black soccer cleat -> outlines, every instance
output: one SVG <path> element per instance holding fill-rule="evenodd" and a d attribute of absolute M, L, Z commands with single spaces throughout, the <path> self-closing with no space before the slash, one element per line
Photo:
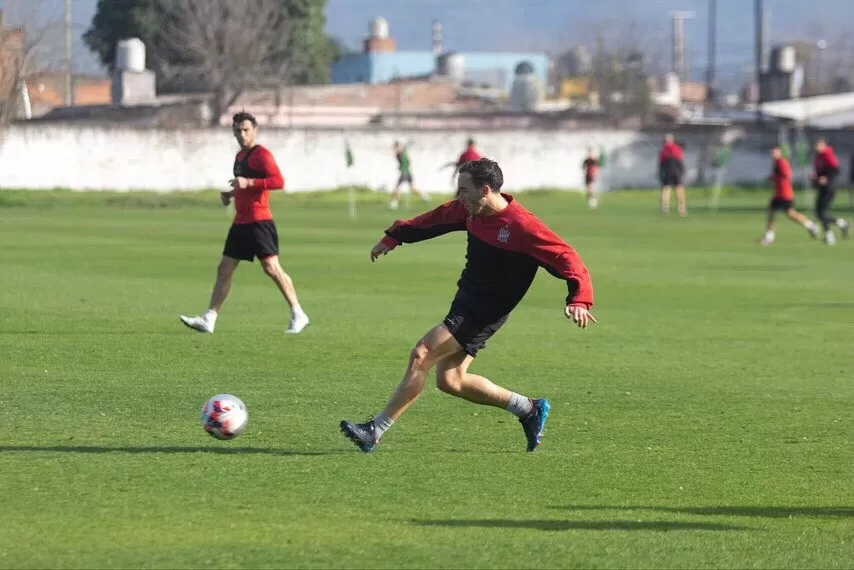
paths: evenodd
<path fill-rule="evenodd" d="M 375 449 L 378 442 L 375 425 L 372 420 L 362 424 L 355 424 L 343 419 L 340 423 L 340 431 L 359 448 L 363 453 L 370 453 Z"/>

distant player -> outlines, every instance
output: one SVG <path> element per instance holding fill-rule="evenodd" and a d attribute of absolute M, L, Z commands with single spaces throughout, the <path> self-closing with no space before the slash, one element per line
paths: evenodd
<path fill-rule="evenodd" d="M 575 251 L 512 197 L 501 193 L 503 174 L 498 164 L 488 158 L 462 164 L 458 182 L 458 198 L 410 220 L 395 222 L 370 252 L 372 262 L 403 243 L 415 243 L 454 231 L 468 231 L 467 262 L 458 283 L 458 291 L 443 322 L 429 331 L 413 348 L 405 375 L 382 413 L 366 423 L 356 424 L 345 420 L 340 423 L 341 431 L 364 452 L 372 451 L 386 431 L 420 395 L 430 371 L 435 365 L 439 390 L 474 403 L 505 409 L 518 417 L 527 439 L 527 451 L 534 451 L 540 442 L 550 407 L 548 400 L 528 398 L 496 385 L 484 377 L 469 373 L 468 369 L 478 352 L 501 327 L 532 284 L 539 267 L 566 281 L 568 292 L 563 313 L 582 328 L 597 321 L 589 311 L 593 303 L 593 291 L 588 271 Z"/>
<path fill-rule="evenodd" d="M 685 166 L 683 149 L 674 141 L 672 134 L 666 134 L 659 155 L 659 171 L 661 186 L 661 210 L 663 214 L 669 214 L 671 189 L 675 189 L 678 212 L 683 217 L 687 215 L 684 185 Z"/>
<path fill-rule="evenodd" d="M 461 166 L 466 163 L 479 160 L 483 157 L 476 147 L 475 139 L 469 138 L 465 150 L 460 155 L 456 161 L 445 164 L 442 168 L 454 167 L 451 177 L 451 181 L 452 185 L 456 183 L 458 173 Z"/>
<path fill-rule="evenodd" d="M 397 183 L 393 191 L 392 198 L 389 207 L 392 209 L 397 209 L 399 205 L 400 188 L 404 183 L 408 184 L 411 191 L 419 195 L 424 202 L 429 202 L 429 197 L 425 194 L 420 192 L 414 184 L 411 168 L 411 164 L 406 146 L 396 141 L 394 145 L 395 156 L 398 162 L 399 176 Z"/>
<path fill-rule="evenodd" d="M 782 150 L 779 146 L 774 146 L 771 152 L 772 162 L 772 172 L 769 178 L 774 184 L 774 193 L 768 208 L 767 227 L 765 235 L 759 240 L 760 244 L 766 246 L 772 244 L 775 239 L 775 215 L 777 210 L 784 211 L 788 218 L 804 227 L 814 239 L 818 236 L 818 228 L 816 224 L 797 211 L 794 207 L 794 193 L 792 183 L 792 170 L 788 160 L 784 156 Z"/>
<path fill-rule="evenodd" d="M 590 148 L 585 159 L 582 164 L 582 168 L 584 173 L 586 197 L 590 208 L 594 209 L 598 206 L 598 202 L 594 194 L 594 188 L 600 164 L 594 149 Z"/>
<path fill-rule="evenodd" d="M 833 149 L 822 139 L 816 140 L 811 178 L 817 193 L 815 207 L 817 216 L 822 225 L 824 233 L 824 243 L 828 245 L 836 245 L 836 239 L 831 229 L 834 224 L 838 226 L 843 238 L 848 238 L 850 227 L 848 222 L 841 218 L 835 218 L 830 214 L 829 210 L 835 195 L 835 188 L 834 183 L 840 172 L 839 161 Z"/>
<path fill-rule="evenodd" d="M 272 154 L 264 147 L 256 143 L 257 131 L 257 122 L 254 116 L 244 111 L 233 115 L 233 133 L 240 147 L 233 168 L 234 177 L 230 182 L 232 190 L 221 194 L 221 202 L 227 206 L 233 199 L 236 213 L 227 236 L 208 310 L 199 316 L 181 316 L 180 320 L 188 327 L 202 333 L 213 333 L 219 312 L 231 288 L 232 276 L 241 260 L 252 262 L 257 256 L 265 273 L 275 282 L 291 309 L 291 317 L 286 333 L 298 334 L 309 325 L 309 319 L 300 306 L 291 278 L 282 269 L 278 257 L 279 249 L 277 229 L 269 207 L 269 190 L 284 189 L 284 179 Z"/>

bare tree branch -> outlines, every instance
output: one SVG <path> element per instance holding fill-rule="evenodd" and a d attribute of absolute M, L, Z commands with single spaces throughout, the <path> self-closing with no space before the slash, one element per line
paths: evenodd
<path fill-rule="evenodd" d="M 181 70 L 202 81 L 209 92 L 213 125 L 218 123 L 221 115 L 247 88 L 282 83 L 286 80 L 289 64 L 282 48 L 292 31 L 286 14 L 286 3 L 281 0 L 174 0 L 164 3 L 168 22 L 164 36 L 168 38 L 170 48 L 184 55 L 188 63 Z"/>
<path fill-rule="evenodd" d="M 54 62 L 52 57 L 56 52 L 57 47 L 55 41 L 60 30 L 60 22 L 58 18 L 51 18 L 45 13 L 43 0 L 6 0 L 4 4 L 4 19 L 12 26 L 0 28 L 0 125 L 5 126 L 21 115 L 22 101 L 22 87 L 33 76 L 48 70 Z"/>

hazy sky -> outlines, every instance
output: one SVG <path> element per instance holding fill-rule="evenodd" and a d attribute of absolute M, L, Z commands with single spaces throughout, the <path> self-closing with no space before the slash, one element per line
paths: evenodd
<path fill-rule="evenodd" d="M 670 30 L 669 13 L 678 10 L 694 11 L 697 17 L 686 22 L 686 33 L 689 39 L 689 60 L 695 68 L 704 66 L 706 58 L 706 28 L 708 0 L 328 0 L 327 16 L 329 33 L 339 37 L 348 45 L 357 47 L 367 32 L 370 18 L 383 15 L 389 22 L 390 30 L 400 49 L 430 49 L 432 19 L 437 18 L 443 22 L 445 46 L 449 49 L 470 50 L 552 50 L 556 47 L 591 41 L 598 28 L 605 31 L 626 30 L 632 21 L 648 37 L 659 40 L 666 51 Z M 784 38 L 809 34 L 832 42 L 838 38 L 844 26 L 854 27 L 854 0 L 764 0 L 771 11 L 772 37 Z M 720 65 L 738 67 L 752 61 L 753 17 L 752 0 L 718 0 L 719 16 L 718 50 Z M 96 0 L 72 0 L 75 44 L 73 60 L 78 69 L 94 70 L 98 65 L 80 40 L 95 11 Z M 45 11 L 60 18 L 64 12 L 64 0 L 0 0 L 0 7 L 14 3 L 42 2 Z"/>

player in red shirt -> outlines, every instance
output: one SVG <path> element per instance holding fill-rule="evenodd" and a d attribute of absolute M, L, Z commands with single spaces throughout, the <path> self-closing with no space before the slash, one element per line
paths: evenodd
<path fill-rule="evenodd" d="M 806 228 L 813 238 L 817 237 L 818 229 L 816 224 L 797 211 L 794 207 L 794 193 L 792 185 L 792 170 L 788 160 L 784 157 L 780 147 L 776 146 L 771 149 L 772 165 L 772 171 L 769 177 L 774 186 L 774 193 L 768 207 L 767 229 L 765 235 L 759 240 L 760 244 L 766 246 L 772 244 L 775 239 L 775 214 L 777 210 L 785 211 L 788 218 Z"/>
<path fill-rule="evenodd" d="M 254 116 L 244 111 L 233 116 L 233 133 L 240 147 L 233 168 L 234 177 L 230 182 L 232 191 L 221 192 L 221 202 L 227 207 L 233 198 L 236 214 L 227 236 L 208 310 L 199 316 L 181 316 L 180 320 L 188 327 L 202 333 L 213 333 L 218 314 L 230 290 L 233 274 L 241 260 L 252 262 L 257 256 L 263 270 L 276 284 L 291 308 L 291 317 L 286 333 L 299 334 L 309 323 L 309 319 L 300 306 L 292 280 L 282 268 L 278 259 L 279 248 L 277 230 L 269 205 L 269 191 L 284 188 L 284 179 L 272 154 L 264 147 L 256 143 L 257 131 L 257 122 Z"/>
<path fill-rule="evenodd" d="M 442 168 L 454 167 L 452 174 L 451 181 L 452 185 L 456 183 L 457 175 L 461 166 L 468 162 L 480 160 L 483 157 L 476 148 L 476 143 L 473 138 L 468 139 L 466 149 L 461 153 L 456 162 L 450 162 L 444 165 Z"/>
<path fill-rule="evenodd" d="M 678 213 L 683 217 L 687 215 L 684 182 L 685 167 L 683 150 L 675 141 L 673 135 L 667 133 L 659 154 L 659 171 L 661 186 L 661 210 L 663 214 L 669 213 L 671 188 L 675 189 Z"/>
<path fill-rule="evenodd" d="M 457 198 L 411 220 L 398 220 L 387 230 L 383 239 L 372 248 L 370 255 L 372 262 L 404 243 L 414 243 L 455 231 L 466 231 L 468 235 L 465 267 L 458 282 L 458 291 L 444 320 L 419 340 L 412 351 L 405 375 L 382 413 L 366 423 L 358 424 L 343 420 L 340 425 L 342 432 L 364 452 L 372 452 L 384 433 L 420 395 L 430 371 L 435 365 L 437 385 L 440 390 L 471 402 L 505 409 L 518 417 L 527 439 L 527 451 L 534 451 L 540 442 L 550 407 L 548 400 L 528 398 L 496 385 L 484 377 L 469 373 L 468 369 L 478 352 L 501 327 L 529 289 L 540 266 L 565 282 L 568 292 L 562 314 L 582 328 L 597 321 L 589 311 L 593 304 L 593 288 L 588 271 L 576 251 L 511 196 L 500 193 L 504 176 L 497 163 L 486 158 L 464 164 L 460 169 Z"/>
<path fill-rule="evenodd" d="M 834 224 L 838 226 L 844 239 L 848 237 L 850 226 L 848 222 L 842 218 L 835 218 L 830 214 L 829 209 L 835 196 L 835 188 L 834 183 L 840 172 L 839 161 L 833 149 L 822 138 L 816 141 L 813 162 L 813 170 L 811 177 L 817 192 L 815 207 L 817 217 L 821 223 L 824 231 L 824 243 L 828 245 L 834 245 L 837 241 L 830 227 Z"/>
<path fill-rule="evenodd" d="M 598 204 L 597 200 L 594 195 L 593 188 L 598 174 L 599 164 L 599 160 L 593 148 L 590 148 L 585 159 L 582 164 L 582 168 L 584 172 L 586 196 L 590 208 L 595 209 Z"/>

